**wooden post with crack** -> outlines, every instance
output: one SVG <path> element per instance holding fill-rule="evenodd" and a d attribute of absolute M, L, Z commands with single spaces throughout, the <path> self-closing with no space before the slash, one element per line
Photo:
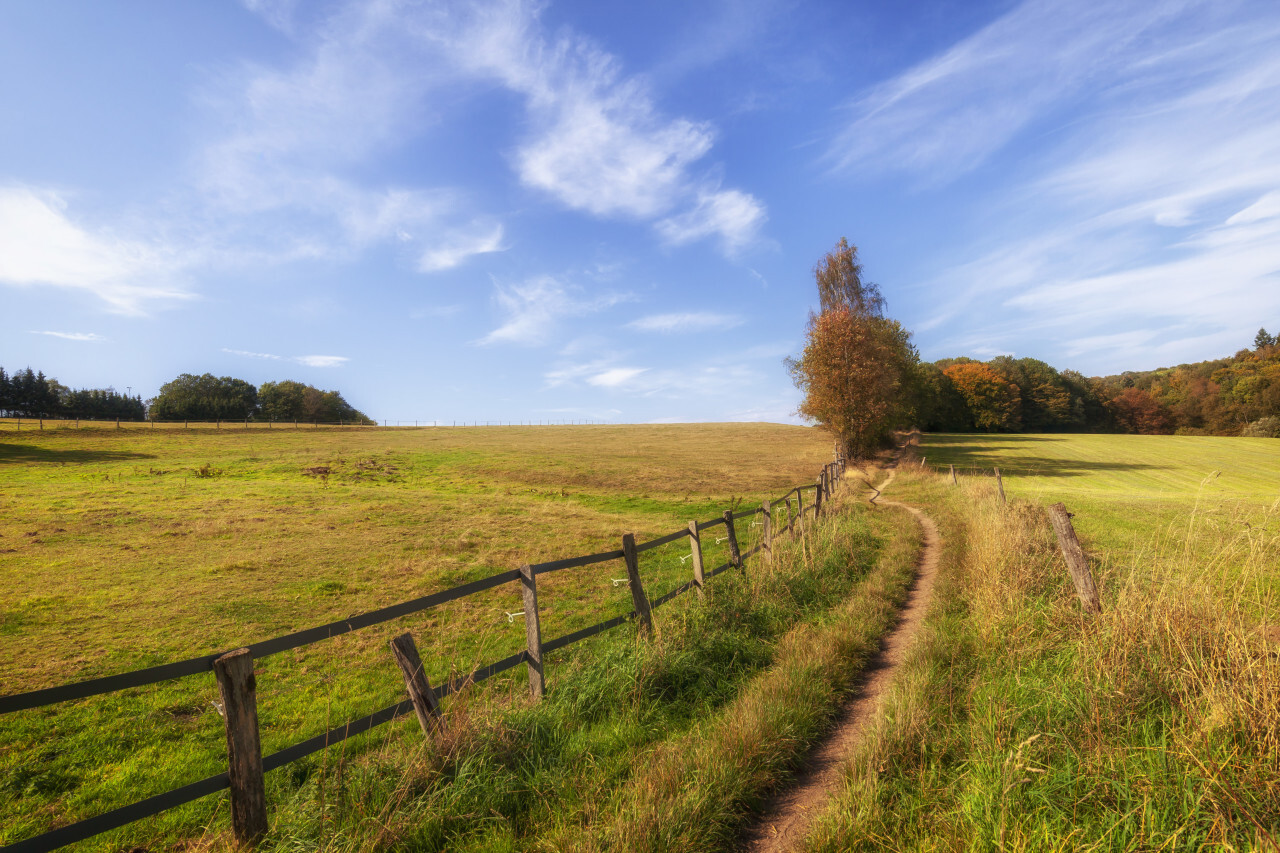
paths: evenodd
<path fill-rule="evenodd" d="M 1085 555 L 1070 520 L 1072 514 L 1067 511 L 1064 504 L 1060 502 L 1049 507 L 1049 516 L 1065 559 L 1078 596 L 1086 610 L 1100 614 L 1102 610 L 1096 586 Z"/>

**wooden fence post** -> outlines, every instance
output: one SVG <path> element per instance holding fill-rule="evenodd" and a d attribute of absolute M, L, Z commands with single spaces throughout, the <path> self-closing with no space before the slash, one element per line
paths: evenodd
<path fill-rule="evenodd" d="M 222 699 L 227 743 L 231 798 L 231 818 L 234 835 L 239 843 L 251 845 L 261 838 L 268 830 L 263 772 L 256 705 L 256 684 L 252 655 L 246 647 L 218 657 L 213 664 Z"/>
<path fill-rule="evenodd" d="M 1005 493 L 1003 487 L 1000 469 L 997 466 L 994 471 L 999 497 L 1002 503 L 1003 504 L 1007 503 Z"/>
<path fill-rule="evenodd" d="M 791 498 L 789 496 L 784 499 L 787 512 L 787 527 L 790 532 L 792 540 L 796 535 L 796 529 L 793 514 L 793 510 Z"/>
<path fill-rule="evenodd" d="M 639 618 L 642 632 L 647 634 L 652 632 L 653 626 L 650 605 L 642 585 L 638 569 L 638 555 L 635 544 L 634 534 L 628 533 L 623 536 L 623 551 L 634 608 Z"/>
<path fill-rule="evenodd" d="M 703 587 L 705 581 L 704 574 L 703 557 L 700 542 L 700 534 L 698 530 L 698 524 L 696 520 L 691 520 L 688 525 L 690 542 L 691 556 L 693 563 L 693 579 L 696 590 L 700 598 L 705 595 Z"/>
<path fill-rule="evenodd" d="M 804 515 L 803 492 L 803 488 L 796 488 L 796 494 L 798 511 L 797 516 L 797 522 L 802 528 L 805 523 Z"/>
<path fill-rule="evenodd" d="M 1071 515 L 1060 501 L 1049 508 L 1049 515 L 1079 598 L 1086 609 L 1101 614 L 1101 606 L 1095 583 L 1082 548 L 1070 520 Z"/>
<path fill-rule="evenodd" d="M 772 547 L 771 543 L 772 537 L 772 511 L 771 502 L 766 499 L 762 504 L 762 549 L 765 553 L 770 564 L 772 564 Z"/>
<path fill-rule="evenodd" d="M 394 638 L 390 642 L 391 649 L 404 678 L 409 697 L 412 703 L 423 734 L 429 737 L 441 724 L 439 708 L 425 673 L 411 633 L 407 632 Z"/>
<path fill-rule="evenodd" d="M 545 694 L 545 676 L 543 664 L 539 616 L 536 586 L 536 577 L 531 566 L 526 564 L 520 567 L 521 587 L 526 630 L 527 650 L 527 666 L 531 695 L 540 700 Z"/>
<path fill-rule="evenodd" d="M 730 558 L 731 564 L 736 568 L 741 569 L 743 565 L 734 525 L 733 514 L 731 510 L 726 510 L 723 515 L 724 521 L 726 527 Z"/>
<path fill-rule="evenodd" d="M 949 465 L 950 471 L 950 477 L 953 485 L 958 485 L 958 481 L 955 473 L 954 464 Z"/>

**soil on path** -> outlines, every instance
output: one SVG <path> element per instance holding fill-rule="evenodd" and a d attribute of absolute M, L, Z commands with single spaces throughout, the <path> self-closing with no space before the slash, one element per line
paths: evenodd
<path fill-rule="evenodd" d="M 796 848 L 807 834 L 811 821 L 841 784 L 843 763 L 878 712 L 883 696 L 921 625 L 932 591 L 940 547 L 940 538 L 933 520 L 913 507 L 880 498 L 879 494 L 891 483 L 894 473 L 891 469 L 889 475 L 871 500 L 878 505 L 899 507 L 912 513 L 922 526 L 924 537 L 915 580 L 895 627 L 883 638 L 880 651 L 869 663 L 828 737 L 812 751 L 791 786 L 777 793 L 766 805 L 761 819 L 746 836 L 744 849 L 750 853 L 782 853 Z"/>

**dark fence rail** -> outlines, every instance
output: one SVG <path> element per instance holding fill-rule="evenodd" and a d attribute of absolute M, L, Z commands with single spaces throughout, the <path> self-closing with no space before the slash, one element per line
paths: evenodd
<path fill-rule="evenodd" d="M 622 549 L 530 565 L 328 624 L 253 643 L 243 648 L 35 691 L 0 696 L 0 715 L 214 671 L 226 706 L 247 705 L 248 715 L 225 714 L 230 767 L 228 771 L 1 848 L 0 853 L 44 853 L 230 788 L 233 829 L 239 842 L 252 843 L 267 830 L 262 774 L 415 711 L 427 737 L 439 722 L 439 701 L 464 688 L 524 664 L 528 665 L 531 691 L 538 698 L 546 691 L 542 656 L 637 619 L 643 628 L 651 626 L 651 611 L 694 589 L 701 595 L 705 580 L 744 563 L 761 552 L 771 556 L 771 540 L 787 532 L 795 533 L 807 514 L 818 516 L 846 467 L 842 460 L 824 466 L 816 483 L 797 487 L 757 508 L 724 512 L 720 518 L 690 522 L 688 527 L 640 544 L 627 533 Z M 527 649 L 432 688 L 422 669 L 411 635 L 405 634 L 393 640 L 410 698 L 263 757 L 259 747 L 253 661 L 421 611 L 518 580 L 524 593 Z M 635 610 L 544 642 L 541 638 L 536 588 L 536 576 L 569 568 L 582 567 L 623 558 Z M 638 554 L 689 537 L 694 577 L 649 603 L 638 571 Z M 731 560 L 703 573 L 700 531 L 724 524 Z M 759 545 L 739 554 L 734 521 L 762 514 L 763 534 Z M 247 666 L 238 675 L 220 664 L 232 658 L 248 658 Z M 785 506 L 786 524 L 774 527 L 773 515 Z M 805 506 L 804 493 L 813 491 L 813 503 Z M 793 517 L 791 498 L 795 497 L 798 511 Z"/>

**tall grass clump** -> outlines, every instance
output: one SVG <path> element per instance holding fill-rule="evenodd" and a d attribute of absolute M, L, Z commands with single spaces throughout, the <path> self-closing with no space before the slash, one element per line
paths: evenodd
<path fill-rule="evenodd" d="M 846 786 L 808 840 L 810 850 L 931 849 L 1254 849 L 1273 846 L 1280 823 L 1280 667 L 1271 588 L 1280 558 L 1279 508 L 1250 513 L 1192 508 L 1176 522 L 1126 551 L 1111 552 L 1093 562 L 1105 609 L 1099 618 L 1086 614 L 1077 603 L 1043 507 L 1019 502 L 1002 505 L 986 482 L 967 482 L 957 489 L 937 474 L 900 473 L 894 497 L 927 508 L 938 520 L 946 543 L 933 606 L 878 726 L 849 763 Z"/>
<path fill-rule="evenodd" d="M 855 506 L 837 507 L 802 538 L 776 540 L 772 565 L 759 557 L 708 582 L 704 601 L 690 595 L 655 613 L 656 632 L 646 640 L 630 628 L 608 633 L 548 662 L 549 693 L 540 704 L 528 700 L 522 680 L 510 682 L 507 694 L 465 693 L 445 705 L 445 732 L 425 743 L 412 723 L 397 723 L 392 732 L 317 757 L 273 803 L 273 824 L 261 850 L 362 850 L 664 849 L 667 838 L 690 839 L 707 849 L 723 844 L 763 794 L 795 764 L 798 750 L 815 738 L 830 719 L 852 673 L 875 645 L 874 624 L 883 624 L 910 581 L 914 534 L 905 518 Z M 218 847 L 226 838 L 211 834 L 204 843 Z"/>

